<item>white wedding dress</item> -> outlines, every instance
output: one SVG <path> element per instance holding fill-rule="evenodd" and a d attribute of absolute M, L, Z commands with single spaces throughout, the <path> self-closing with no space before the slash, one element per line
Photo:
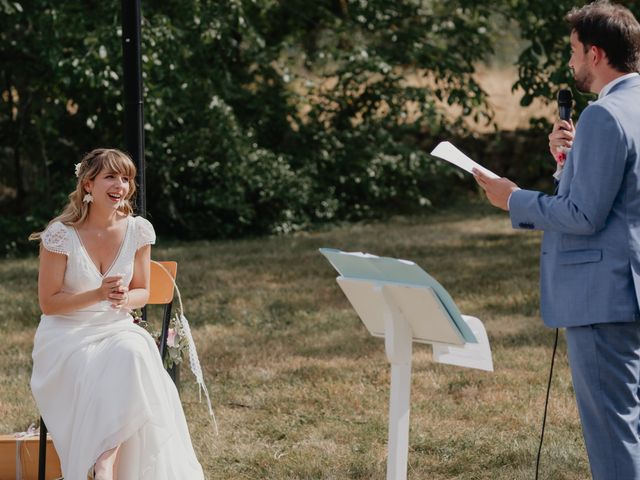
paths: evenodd
<path fill-rule="evenodd" d="M 204 478 L 203 471 L 195 456 L 177 390 L 164 368 L 155 342 L 144 329 L 134 324 L 130 315 L 125 310 L 114 310 L 107 301 L 64 315 L 42 315 L 34 340 L 31 388 L 40 412 L 51 434 L 60 460 L 65 480 L 86 480 L 88 472 L 101 454 L 120 444 L 118 471 L 118 480 L 199 480 Z M 123 274 L 125 286 L 131 281 L 135 254 L 139 247 L 155 243 L 155 234 L 150 223 L 142 217 L 129 217 L 123 242 L 111 267 L 102 276 L 85 250 L 75 228 L 56 222 L 51 224 L 42 235 L 42 244 L 47 250 L 68 256 L 63 286 L 64 292 L 77 293 L 98 288 L 105 276 Z"/>

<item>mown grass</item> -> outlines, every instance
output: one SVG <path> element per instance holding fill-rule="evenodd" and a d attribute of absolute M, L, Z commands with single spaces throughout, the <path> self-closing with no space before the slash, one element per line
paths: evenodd
<path fill-rule="evenodd" d="M 409 470 L 410 479 L 533 479 L 553 332 L 543 327 L 538 315 L 538 235 L 512 231 L 507 217 L 484 206 L 470 205 L 423 217 L 395 218 L 385 222 L 348 225 L 317 232 L 282 237 L 223 242 L 158 243 L 154 258 L 178 260 L 180 285 L 219 422 L 220 436 L 214 436 L 189 372 L 182 370 L 182 399 L 197 453 L 209 479 L 385 479 L 389 371 L 382 340 L 370 337 L 335 283 L 335 272 L 316 249 L 325 246 L 411 259 L 420 264 L 447 288 L 463 312 L 481 318 L 487 328 L 494 355 L 495 372 L 489 373 L 432 363 L 429 346 L 418 345 L 414 347 Z M 20 431 L 39 418 L 29 390 L 32 339 L 39 315 L 36 296 L 37 262 L 35 258 L 0 261 L 0 326 L 3 332 L 0 350 L 0 432 Z M 588 479 L 588 469 L 567 365 L 564 341 L 560 343 L 540 478 L 557 479 Z"/>

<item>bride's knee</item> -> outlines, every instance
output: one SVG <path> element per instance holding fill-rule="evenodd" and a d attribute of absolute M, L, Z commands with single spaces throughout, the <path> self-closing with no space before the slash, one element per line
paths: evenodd
<path fill-rule="evenodd" d="M 120 358 L 130 358 L 134 359 L 141 356 L 144 357 L 149 347 L 145 339 L 140 336 L 134 334 L 130 334 L 122 337 L 113 347 L 112 353 Z"/>

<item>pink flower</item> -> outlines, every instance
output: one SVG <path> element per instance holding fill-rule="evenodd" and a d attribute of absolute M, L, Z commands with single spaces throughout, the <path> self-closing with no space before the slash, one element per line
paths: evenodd
<path fill-rule="evenodd" d="M 168 331 L 167 342 L 167 346 L 170 347 L 176 347 L 176 330 L 172 328 L 169 328 Z"/>
<path fill-rule="evenodd" d="M 557 152 L 556 155 L 556 160 L 558 164 L 562 166 L 566 160 L 566 153 L 564 152 Z"/>

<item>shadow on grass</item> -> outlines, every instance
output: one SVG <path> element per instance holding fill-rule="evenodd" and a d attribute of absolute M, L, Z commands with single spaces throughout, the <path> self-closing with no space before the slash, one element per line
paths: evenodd
<path fill-rule="evenodd" d="M 499 332 L 490 334 L 490 341 L 493 349 L 507 349 L 523 347 L 552 347 L 554 340 L 555 330 L 544 327 L 539 324 L 534 325 L 523 325 L 516 333 L 501 333 Z"/>

